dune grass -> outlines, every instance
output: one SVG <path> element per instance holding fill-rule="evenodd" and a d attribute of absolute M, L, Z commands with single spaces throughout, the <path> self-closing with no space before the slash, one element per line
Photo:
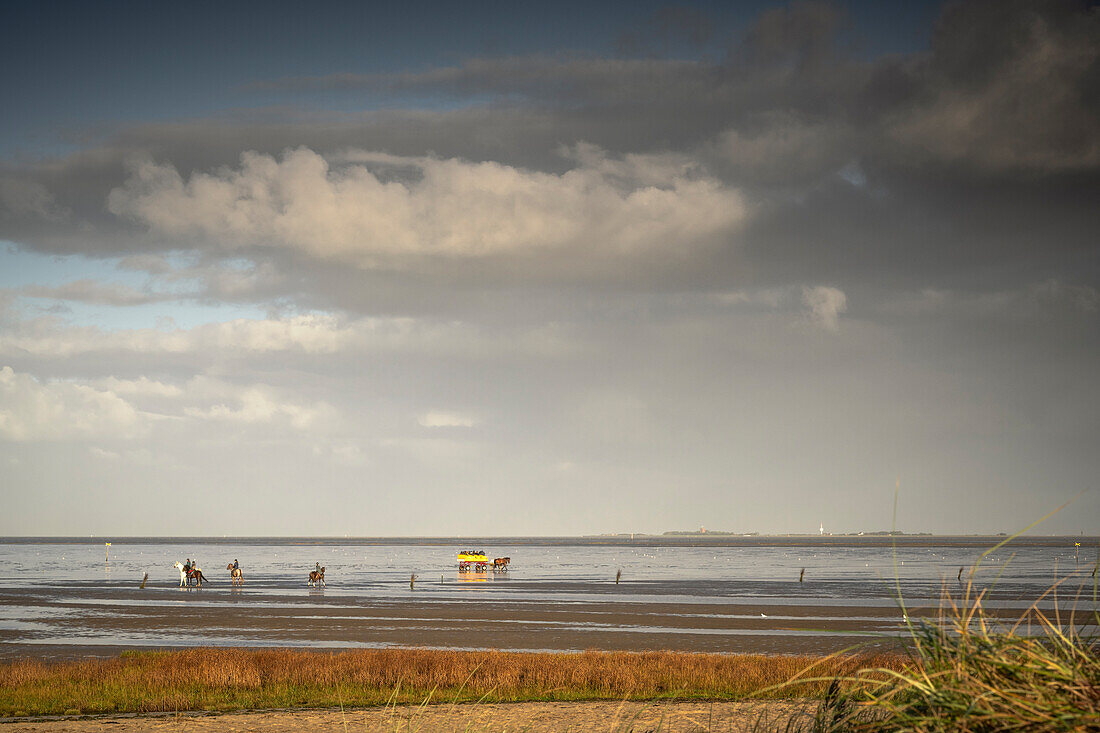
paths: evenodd
<path fill-rule="evenodd" d="M 1044 613 L 1034 606 L 1012 624 L 987 617 L 982 608 L 982 594 L 969 598 L 969 588 L 962 604 L 946 599 L 939 619 L 914 622 L 910 628 L 911 639 L 909 659 L 901 669 L 865 668 L 852 677 L 838 677 L 826 695 L 813 729 L 820 733 L 851 731 L 1061 731 L 1100 730 L 1100 639 L 1095 632 L 1100 621 L 1095 610 L 1062 618 L 1057 612 Z"/>
<path fill-rule="evenodd" d="M 433 702 L 471 701 L 719 699 L 738 699 L 756 695 L 820 697 L 826 693 L 830 682 L 814 680 L 788 685 L 780 692 L 769 692 L 815 663 L 821 676 L 851 678 L 862 668 L 901 670 L 900 657 L 883 655 L 837 656 L 829 657 L 694 654 L 670 652 L 626 652 L 540 653 L 411 649 L 360 650 L 332 652 L 204 648 L 183 651 L 126 653 L 115 659 L 52 663 L 25 659 L 0 665 L 0 716 L 29 715 L 356 706 Z"/>
<path fill-rule="evenodd" d="M 982 602 L 1005 568 L 979 593 L 974 580 L 982 561 L 1023 532 L 1019 532 L 984 552 L 973 566 L 959 598 L 955 598 L 945 583 L 937 618 L 910 620 L 899 587 L 897 599 L 908 625 L 905 663 L 899 668 L 865 667 L 852 676 L 837 676 L 830 683 L 811 729 L 812 733 L 842 733 L 904 731 L 1071 731 L 1100 730 L 1100 610 L 1098 588 L 1099 555 L 1091 571 L 1078 569 L 1056 581 L 1013 623 L 987 614 Z M 1060 612 L 1059 594 L 1075 583 L 1069 614 Z M 1052 601 L 1050 612 L 1039 609 L 1044 598 Z M 1024 530 L 1061 510 L 1063 505 Z"/>

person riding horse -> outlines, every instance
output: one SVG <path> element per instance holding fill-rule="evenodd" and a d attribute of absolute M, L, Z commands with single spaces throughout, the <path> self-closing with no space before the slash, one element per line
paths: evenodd
<path fill-rule="evenodd" d="M 206 579 L 198 565 L 197 561 L 188 559 L 186 565 L 176 560 L 174 567 L 180 572 L 180 587 L 186 585 L 190 586 L 193 580 L 201 586 Z"/>
<path fill-rule="evenodd" d="M 191 580 L 197 578 L 201 571 L 196 560 L 188 558 L 183 567 L 189 583 L 190 584 Z"/>
<path fill-rule="evenodd" d="M 234 561 L 227 565 L 227 569 L 230 573 L 231 579 L 234 585 L 241 583 L 243 583 L 243 573 L 240 568 L 239 561 L 235 558 Z"/>

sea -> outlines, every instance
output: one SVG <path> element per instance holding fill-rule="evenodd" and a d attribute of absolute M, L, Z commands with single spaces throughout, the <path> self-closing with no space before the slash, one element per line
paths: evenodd
<path fill-rule="evenodd" d="M 682 651 L 789 653 L 834 651 L 854 644 L 889 645 L 904 637 L 914 619 L 935 619 L 939 610 L 978 599 L 990 614 L 1014 620 L 1032 606 L 1051 616 L 1075 613 L 1074 624 L 1084 629 L 1096 606 L 1097 538 L 1022 537 L 989 552 L 1003 538 L 641 537 L 618 536 L 591 538 L 259 538 L 9 538 L 0 540 L 0 658 L 110 656 L 125 650 L 198 646 L 297 647 L 325 649 L 404 647 L 544 651 L 677 649 Z M 507 572 L 462 573 L 457 570 L 456 554 L 465 550 L 481 550 L 490 558 L 511 557 Z M 174 562 L 195 559 L 209 580 L 202 588 L 182 587 Z M 307 575 L 317 562 L 326 568 L 324 588 L 309 587 Z M 239 560 L 245 580 L 235 587 L 225 566 Z"/>

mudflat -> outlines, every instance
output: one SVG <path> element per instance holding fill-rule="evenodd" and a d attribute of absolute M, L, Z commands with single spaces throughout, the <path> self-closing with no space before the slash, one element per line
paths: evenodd
<path fill-rule="evenodd" d="M 14 732 L 33 731 L 44 733 L 127 733 L 152 730 L 197 733 L 217 731 L 280 733 L 295 731 L 441 731 L 508 731 L 561 732 L 642 730 L 681 731 L 737 731 L 792 729 L 811 721 L 819 703 L 810 699 L 724 702 L 545 702 L 412 706 L 342 710 L 263 711 L 244 713 L 196 714 L 82 718 L 6 722 L 1 730 Z"/>
<path fill-rule="evenodd" d="M 29 594 L 2 588 L 0 606 L 34 617 L 32 622 L 0 626 L 0 658 L 66 659 L 115 656 L 124 649 L 177 648 L 195 646 L 290 647 L 325 649 L 403 646 L 562 651 L 592 649 L 641 651 L 670 649 L 709 653 L 830 653 L 860 642 L 880 648 L 893 648 L 902 626 L 898 608 L 880 605 L 817 606 L 767 603 L 689 604 L 650 602 L 581 601 L 567 604 L 515 601 L 494 602 L 395 601 L 315 595 L 311 597 L 267 596 L 258 604 L 225 592 L 152 590 L 127 598 L 91 588 L 81 599 L 45 591 Z M 934 615 L 934 609 L 910 609 L 910 614 Z"/>

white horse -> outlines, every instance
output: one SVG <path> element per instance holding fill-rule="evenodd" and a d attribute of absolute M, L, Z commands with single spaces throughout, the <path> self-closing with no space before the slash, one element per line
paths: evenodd
<path fill-rule="evenodd" d="M 179 586 L 184 588 L 187 575 L 186 574 L 183 564 L 177 561 L 173 566 L 180 572 L 180 581 Z"/>

